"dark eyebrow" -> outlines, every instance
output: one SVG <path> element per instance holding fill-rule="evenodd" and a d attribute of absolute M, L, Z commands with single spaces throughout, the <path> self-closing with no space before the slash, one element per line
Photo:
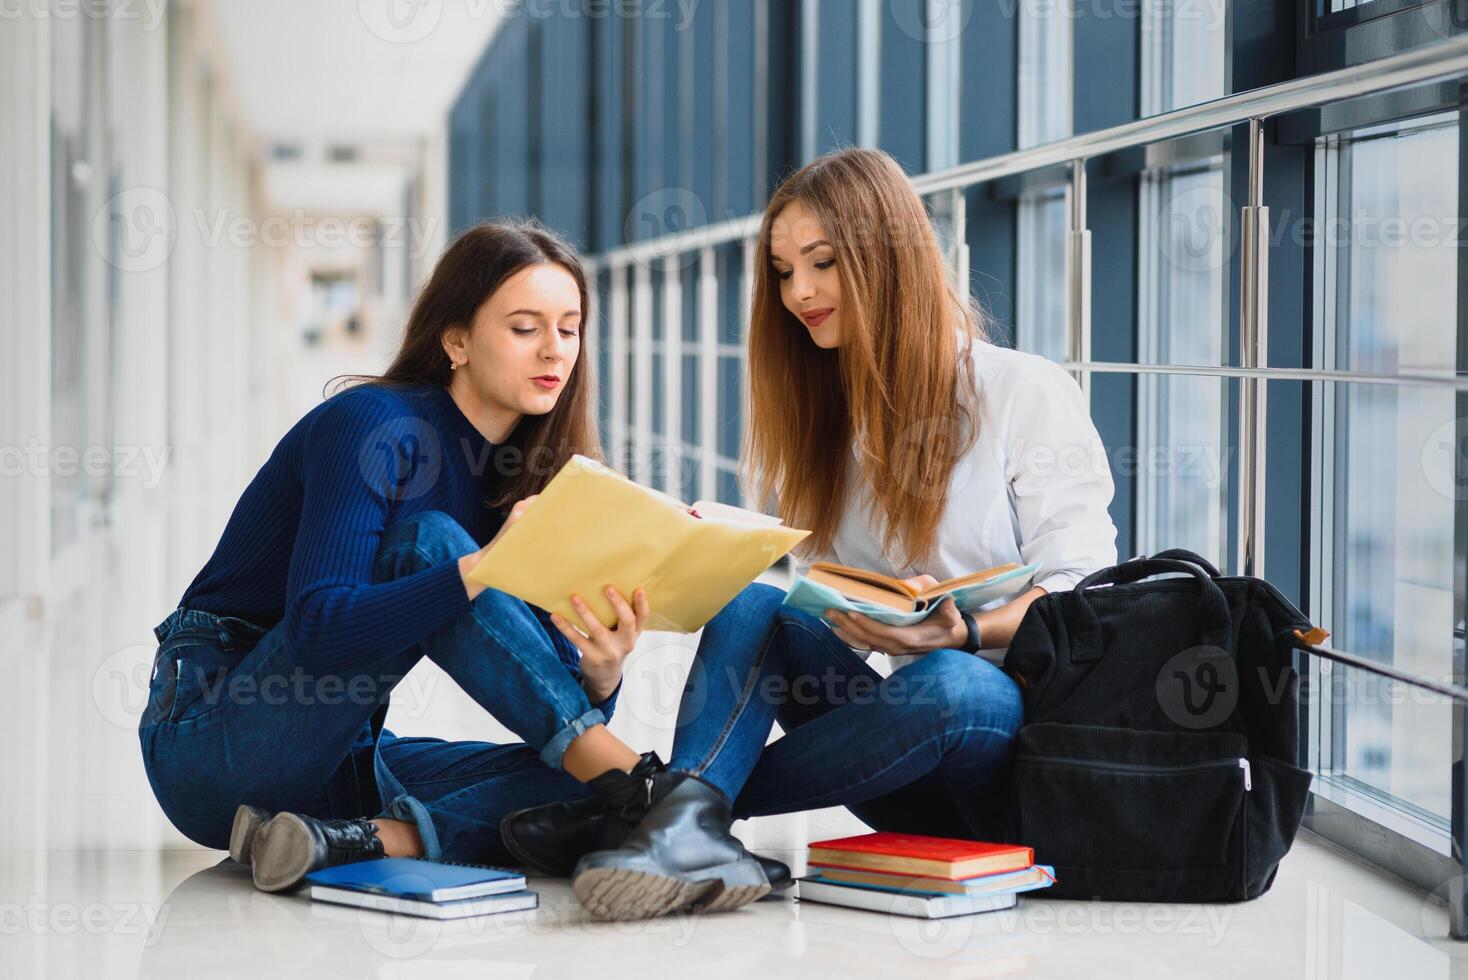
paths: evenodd
<path fill-rule="evenodd" d="M 823 239 L 819 239 L 808 244 L 801 249 L 799 254 L 804 255 L 823 245 L 830 247 L 830 242 Z M 772 262 L 779 261 L 786 261 L 772 252 L 770 258 Z"/>
<path fill-rule="evenodd" d="M 543 318 L 544 314 L 541 310 L 526 309 L 522 308 L 511 311 L 504 315 L 509 316 L 514 316 L 522 314 L 526 314 L 538 318 Z"/>

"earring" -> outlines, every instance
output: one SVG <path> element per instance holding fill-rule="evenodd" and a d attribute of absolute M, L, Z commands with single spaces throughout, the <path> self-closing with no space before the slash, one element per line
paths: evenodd
<path fill-rule="evenodd" d="M 459 365 L 458 362 L 451 360 L 451 371 L 456 370 Z"/>

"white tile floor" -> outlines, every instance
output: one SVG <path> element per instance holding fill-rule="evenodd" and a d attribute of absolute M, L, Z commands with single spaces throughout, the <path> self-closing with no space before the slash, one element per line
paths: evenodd
<path fill-rule="evenodd" d="M 1025 900 L 1012 911 L 928 923 L 771 897 L 734 913 L 612 924 L 587 919 L 563 880 L 532 880 L 543 901 L 538 911 L 448 923 L 314 904 L 301 895 L 270 895 L 253 890 L 248 873 L 218 852 L 195 850 L 6 852 L 0 855 L 0 972 L 5 977 L 170 978 L 225 980 L 232 977 L 473 978 L 594 976 L 598 978 L 720 976 L 1151 977 L 1347 978 L 1412 980 L 1468 976 L 1468 946 L 1446 941 L 1446 911 L 1322 844 L 1304 839 L 1286 860 L 1273 890 L 1256 902 L 1230 906 L 1137 905 Z M 765 849 L 800 866 L 801 851 Z"/>
<path fill-rule="evenodd" d="M 302 897 L 265 895 L 220 853 L 198 849 L 171 828 L 154 803 L 142 770 L 135 732 L 154 649 L 150 628 L 166 615 L 210 551 L 234 501 L 259 460 L 228 466 L 198 448 L 176 454 L 165 487 L 120 501 L 110 522 L 53 567 L 54 593 L 40 610 L 0 601 L 0 773 L 0 979 L 38 977 L 381 977 L 617 977 L 856 975 L 1167 977 L 1468 978 L 1468 945 L 1448 942 L 1444 908 L 1315 840 L 1300 840 L 1269 895 L 1251 904 L 1217 907 L 1115 905 L 1025 900 L 1016 911 L 930 923 L 771 898 L 734 914 L 612 925 L 586 920 L 564 881 L 536 881 L 543 903 L 536 913 L 445 924 L 314 905 Z M 666 757 L 693 639 L 652 633 L 633 657 L 613 730 L 637 749 L 656 748 Z M 495 740 L 509 736 L 443 675 L 424 663 L 396 689 L 389 724 L 400 733 Z M 803 843 L 865 828 L 842 809 L 743 822 L 735 829 L 751 846 L 803 868 Z M 318 370 L 301 391 L 320 392 Z M 283 411 L 284 426 L 307 407 Z"/>

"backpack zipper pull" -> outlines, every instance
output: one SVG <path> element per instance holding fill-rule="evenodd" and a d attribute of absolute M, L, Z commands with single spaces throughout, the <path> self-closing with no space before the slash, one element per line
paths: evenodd
<path fill-rule="evenodd" d="M 1249 760 L 1245 757 L 1239 758 L 1239 765 L 1243 772 L 1244 786 L 1245 791 L 1249 791 L 1252 789 L 1251 768 Z"/>

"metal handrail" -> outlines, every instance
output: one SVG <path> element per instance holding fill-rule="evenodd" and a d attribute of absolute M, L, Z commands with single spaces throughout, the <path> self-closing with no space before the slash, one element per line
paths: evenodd
<path fill-rule="evenodd" d="M 1269 367 L 1252 368 L 1218 365 L 1158 364 L 1130 362 L 1068 361 L 1058 363 L 1065 370 L 1092 373 L 1129 374 L 1160 374 L 1228 378 L 1254 378 L 1283 381 L 1332 382 L 1383 385 L 1398 387 L 1435 387 L 1468 392 L 1468 374 L 1454 373 L 1437 374 L 1418 372 L 1387 373 L 1379 372 L 1358 372 L 1330 369 Z"/>
<path fill-rule="evenodd" d="M 1441 695 L 1459 703 L 1468 704 L 1468 688 L 1405 672 L 1390 666 L 1373 661 L 1359 655 L 1321 645 L 1311 645 L 1297 640 L 1295 648 L 1321 659 L 1332 661 Z"/>
<path fill-rule="evenodd" d="M 1460 35 L 1433 44 L 1358 65 L 1283 82 L 1093 132 L 913 177 L 913 185 L 922 196 L 957 189 L 1135 147 L 1397 88 L 1440 80 L 1468 73 L 1468 35 Z M 744 240 L 757 233 L 762 215 L 755 213 L 646 241 L 619 246 L 587 259 L 593 268 L 641 262 Z"/>

